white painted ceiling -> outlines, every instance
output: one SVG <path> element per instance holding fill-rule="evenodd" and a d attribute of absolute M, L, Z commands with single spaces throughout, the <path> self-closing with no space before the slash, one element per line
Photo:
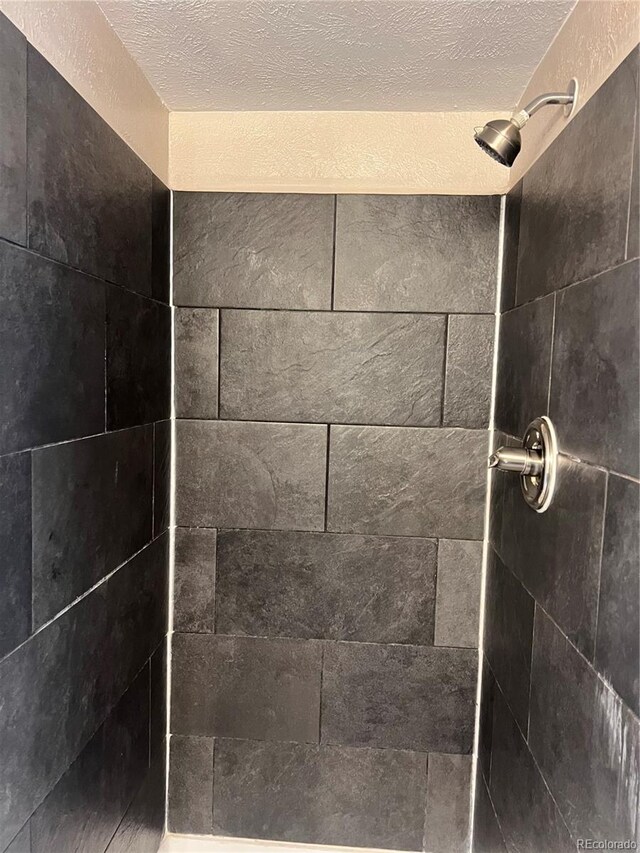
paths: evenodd
<path fill-rule="evenodd" d="M 98 0 L 105 16 L 166 105 L 173 110 L 390 110 L 399 111 L 508 110 L 516 104 L 532 74 L 576 0 Z"/>

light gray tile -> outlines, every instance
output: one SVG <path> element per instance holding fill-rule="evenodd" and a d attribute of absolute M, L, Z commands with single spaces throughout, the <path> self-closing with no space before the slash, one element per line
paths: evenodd
<path fill-rule="evenodd" d="M 218 635 L 174 633 L 173 638 L 172 731 L 179 734 L 310 742 L 318 742 L 322 645 L 314 641 L 231 637 Z"/>
<path fill-rule="evenodd" d="M 469 837 L 470 797 L 472 759 L 471 755 L 458 755 L 430 753 L 428 759 L 428 779 L 424 845 L 423 849 L 435 853 L 459 853 L 467 849 Z"/>
<path fill-rule="evenodd" d="M 477 671 L 477 654 L 476 650 L 350 643 L 326 644 L 324 657 L 321 742 L 353 746 L 393 748 L 466 754 L 471 752 L 473 744 Z"/>
<path fill-rule="evenodd" d="M 499 197 L 418 195 L 408 196 L 347 195 L 338 197 L 336 233 L 335 308 L 358 310 L 452 312 L 490 312 L 494 310 L 498 245 Z"/>
<path fill-rule="evenodd" d="M 218 311 L 210 309 L 186 308 L 176 308 L 175 313 L 175 373 L 176 413 L 177 417 L 196 418 L 218 418 Z"/>
<path fill-rule="evenodd" d="M 296 308 L 329 309 L 331 305 L 331 285 L 333 250 L 334 197 L 329 195 L 245 193 L 180 193 L 174 193 L 174 294 L 177 305 L 270 308 Z"/>
<path fill-rule="evenodd" d="M 4 15 L 0 15 L 0 236 L 18 243 L 26 245 L 26 149 L 27 105 L 27 43 L 24 37 Z"/>
<path fill-rule="evenodd" d="M 446 372 L 443 420 L 444 425 L 474 428 L 487 427 L 489 423 L 491 392 L 494 335 L 495 331 L 495 317 L 488 315 L 451 315 L 448 319 Z"/>
<path fill-rule="evenodd" d="M 31 853 L 31 835 L 30 822 L 27 822 L 14 839 L 4 853 Z"/>
<path fill-rule="evenodd" d="M 467 540 L 443 540 L 438 542 L 438 560 L 435 631 L 435 644 L 442 646 L 477 648 L 478 640 L 482 563 L 482 542 Z"/>
<path fill-rule="evenodd" d="M 223 311 L 221 327 L 221 416 L 228 418 L 294 421 L 414 425 L 438 425 L 440 421 L 443 377 L 445 318 L 440 316 L 361 314 L 308 312 Z"/>
<path fill-rule="evenodd" d="M 170 832 L 193 834 L 210 834 L 212 829 L 214 742 L 213 738 L 180 736 L 173 734 L 170 740 L 170 759 L 168 805 L 168 828 Z"/>
<path fill-rule="evenodd" d="M 327 430 L 325 426 L 205 421 L 178 421 L 176 430 L 177 458 L 177 525 L 184 526 L 235 527 L 278 529 L 322 529 L 324 522 Z"/>
<path fill-rule="evenodd" d="M 208 633 L 214 631 L 215 612 L 216 530 L 176 528 L 175 535 L 174 608 L 174 631 Z"/>
<path fill-rule="evenodd" d="M 426 755 L 389 750 L 350 749 L 287 743 L 222 740 L 216 741 L 214 781 L 214 832 L 224 835 L 337 845 L 354 845 L 406 850 L 421 850 L 426 788 Z"/>
<path fill-rule="evenodd" d="M 486 432 L 454 429 L 425 429 L 337 426 L 331 428 L 328 514 L 328 528 L 335 531 L 477 539 L 482 537 L 484 508 L 486 453 Z"/>
<path fill-rule="evenodd" d="M 218 541 L 218 555 L 216 601 L 217 629 L 220 633 L 422 644 L 432 644 L 436 567 L 436 542 L 424 539 L 316 533 L 250 531 L 220 531 Z"/>

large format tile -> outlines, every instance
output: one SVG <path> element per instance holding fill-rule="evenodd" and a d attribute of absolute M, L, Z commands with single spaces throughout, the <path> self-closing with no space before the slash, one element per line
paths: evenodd
<path fill-rule="evenodd" d="M 165 305 L 111 285 L 107 290 L 107 355 L 106 360 L 107 406 L 107 429 L 119 429 L 144 423 L 170 418 L 171 372 L 171 309 Z"/>
<path fill-rule="evenodd" d="M 9 842 L 69 766 L 121 696 L 159 642 L 166 628 L 168 539 L 166 535 L 153 543 L 104 583 L 0 663 L 0 793 L 0 849 Z"/>
<path fill-rule="evenodd" d="M 164 834 L 165 824 L 165 762 L 149 767 L 145 780 L 132 801 L 108 846 L 106 853 L 157 853 Z"/>
<path fill-rule="evenodd" d="M 517 185 L 509 191 L 505 198 L 504 235 L 503 242 L 503 257 L 500 314 L 514 307 L 516 303 L 516 290 L 519 240 L 520 218 L 523 188 L 522 178 Z"/>
<path fill-rule="evenodd" d="M 51 853 L 59 851 L 103 851 L 108 845 L 130 802 L 146 775 L 149 752 L 149 669 L 146 665 L 118 704 L 31 818 L 31 853 Z"/>
<path fill-rule="evenodd" d="M 474 828 L 473 835 L 473 853 L 507 853 L 493 805 L 491 801 L 485 780 L 482 776 L 478 774 L 475 797 Z"/>
<path fill-rule="evenodd" d="M 478 642 L 482 567 L 482 542 L 467 540 L 451 540 L 441 539 L 438 544 L 438 560 L 435 628 L 435 644 L 442 646 L 464 647 L 477 648 Z"/>
<path fill-rule="evenodd" d="M 428 758 L 428 780 L 425 828 L 423 849 L 435 853 L 454 853 L 467 850 L 469 837 L 470 791 L 472 760 L 471 755 L 455 755 L 431 753 Z"/>
<path fill-rule="evenodd" d="M 636 483 L 609 475 L 600 583 L 595 665 L 636 714 L 640 716 L 640 653 L 639 649 L 640 637 L 639 615 L 640 611 L 640 585 L 638 579 L 638 568 L 640 564 L 640 486 Z"/>
<path fill-rule="evenodd" d="M 635 838 L 639 807 L 637 782 L 640 772 L 640 723 L 543 613 L 537 607 L 532 672 L 529 741 L 531 750 L 565 821 L 575 837 L 614 841 L 623 841 Z"/>
<path fill-rule="evenodd" d="M 558 293 L 555 328 L 550 405 L 550 414 L 557 428 L 562 449 L 576 456 L 637 477 L 640 470 L 640 392 L 638 319 L 640 311 L 640 262 L 634 261 Z"/>
<path fill-rule="evenodd" d="M 502 694 L 498 689 L 495 699 L 494 708 L 490 787 L 491 796 L 508 851 L 512 853 L 539 853 L 544 850 L 553 853 L 572 853 L 576 848 L 560 813 L 535 762 Z"/>
<path fill-rule="evenodd" d="M 173 635 L 172 656 L 173 663 L 171 729 L 177 734 L 311 742 L 318 742 L 322 645 L 312 641 L 273 640 L 202 634 L 177 634 Z"/>
<path fill-rule="evenodd" d="M 28 175 L 29 209 L 29 246 L 35 251 L 112 282 L 127 286 L 142 293 L 151 294 L 151 172 L 127 145 L 36 50 L 29 46 L 28 103 L 29 120 L 28 125 L 29 164 Z"/>
<path fill-rule="evenodd" d="M 325 743 L 467 754 L 472 751 L 473 740 L 477 670 L 477 654 L 474 650 L 346 643 L 333 643 L 326 646 L 324 655 L 321 742 Z"/>
<path fill-rule="evenodd" d="M 154 450 L 153 455 L 154 472 L 153 477 L 154 488 L 153 501 L 153 526 L 154 536 L 157 536 L 169 527 L 170 523 L 171 499 L 171 458 L 172 424 L 168 419 L 154 424 L 153 431 Z"/>
<path fill-rule="evenodd" d="M 43 624 L 83 592 L 149 542 L 152 536 L 152 427 L 143 427 L 37 449 L 32 455 L 33 515 L 33 622 L 35 629 Z"/>
<path fill-rule="evenodd" d="M 327 430 L 321 425 L 305 425 L 202 421 L 178 421 L 176 425 L 177 479 L 176 511 L 178 526 L 236 527 L 288 529 L 323 529 L 324 518 Z"/>
<path fill-rule="evenodd" d="M 534 513 L 524 502 L 517 477 L 501 474 L 502 504 L 497 516 L 497 529 L 494 535 L 496 551 L 504 563 L 587 657 L 592 658 L 595 638 L 603 520 L 606 485 L 606 474 L 601 470 L 577 463 L 560 455 L 555 497 L 550 508 L 543 514 Z"/>
<path fill-rule="evenodd" d="M 214 769 L 214 832 L 225 835 L 338 845 L 354 845 L 406 850 L 421 850 L 426 790 L 426 756 L 410 752 L 356 749 L 284 743 L 264 743 L 224 740 L 216 741 Z"/>
<path fill-rule="evenodd" d="M 31 524 L 32 520 L 31 503 L 31 459 L 29 453 L 0 457 L 0 588 L 2 592 L 0 599 L 0 658 L 12 650 L 29 636 L 31 629 L 32 588 L 31 566 L 32 540 Z"/>
<path fill-rule="evenodd" d="M 157 765 L 164 766 L 166 762 L 167 736 L 167 661 L 169 636 L 165 635 L 152 654 L 150 661 L 150 765 Z"/>
<path fill-rule="evenodd" d="M 170 761 L 168 799 L 168 828 L 172 833 L 210 834 L 212 829 L 214 739 L 205 737 L 191 737 L 172 735 L 170 741 Z"/>
<path fill-rule="evenodd" d="M 345 195 L 338 197 L 336 229 L 335 308 L 357 310 L 451 312 L 490 312 L 494 310 L 498 248 L 499 197 L 418 195 L 408 196 Z"/>
<path fill-rule="evenodd" d="M 335 531 L 474 539 L 482 538 L 483 526 L 487 432 L 452 429 L 426 429 L 338 426 L 331 429 L 328 510 L 328 528 Z"/>
<path fill-rule="evenodd" d="M 640 257 L 640 131 L 636 123 L 634 144 L 633 165 L 627 239 L 626 259 L 630 259 Z M 639 73 L 637 82 L 640 82 L 640 75 Z"/>
<path fill-rule="evenodd" d="M 194 193 L 180 192 L 174 194 L 174 285 L 175 301 L 177 305 L 270 308 L 330 309 L 331 305 L 331 287 L 333 248 L 334 196 L 327 195 L 224 193 Z"/>
<path fill-rule="evenodd" d="M 431 540 L 319 533 L 250 531 L 220 531 L 218 538 L 216 609 L 216 629 L 222 633 L 264 636 L 281 636 L 397 643 L 429 644 L 433 642 L 436 566 L 436 543 Z"/>
<path fill-rule="evenodd" d="M 25 38 L 4 15 L 0 14 L 0 236 L 24 245 L 26 241 L 26 187 L 27 67 L 27 44 Z"/>
<path fill-rule="evenodd" d="M 4 853 L 32 853 L 31 846 L 31 829 L 30 822 L 27 822 L 14 839 L 9 846 L 5 849 Z"/>
<path fill-rule="evenodd" d="M 525 176 L 520 224 L 517 298 L 522 302 L 612 267 L 624 259 L 629 201 L 636 95 L 637 50 L 614 72 Z M 609 132 L 613 125 L 616 133 Z"/>
<path fill-rule="evenodd" d="M 527 732 L 534 612 L 534 600 L 490 548 L 487 571 L 486 603 L 484 648 L 490 666 L 522 731 Z"/>
<path fill-rule="evenodd" d="M 547 414 L 550 375 L 554 310 L 554 295 L 512 310 L 501 316 L 500 323 L 498 365 L 496 385 L 495 424 L 507 433 L 518 438 L 522 437 L 527 426 L 534 418 Z"/>
<path fill-rule="evenodd" d="M 0 350 L 3 368 L 0 372 L 0 398 L 2 402 L 2 416 L 0 420 L 0 454 L 99 432 L 104 429 L 104 339 L 105 299 L 103 285 L 81 274 L 16 247 L 0 241 Z"/>
<path fill-rule="evenodd" d="M 204 528 L 176 528 L 175 533 L 174 604 L 174 631 L 204 633 L 214 633 L 215 614 L 214 600 L 216 577 L 216 531 Z M 239 633 L 227 630 L 223 624 L 220 629 L 222 633 Z M 265 632 L 247 632 L 256 635 Z"/>
<path fill-rule="evenodd" d="M 218 417 L 218 331 L 219 313 L 217 309 L 197 308 L 177 308 L 175 312 L 175 401 L 177 417 L 214 419 Z"/>
<path fill-rule="evenodd" d="M 473 428 L 483 428 L 489 425 L 492 384 L 492 371 L 495 328 L 495 318 L 490 315 L 451 315 L 448 319 L 446 371 L 443 417 L 443 425 L 454 426 Z"/>
<path fill-rule="evenodd" d="M 220 405 L 222 417 L 259 420 L 414 425 L 439 425 L 442 405 L 445 321 L 443 316 L 364 314 L 309 312 L 222 311 L 221 321 Z"/>
<path fill-rule="evenodd" d="M 153 298 L 166 303 L 170 303 L 170 272 L 171 226 L 171 191 L 152 173 L 152 200 L 151 243 L 152 249 L 151 262 L 152 266 L 151 271 L 152 280 L 151 291 Z"/>

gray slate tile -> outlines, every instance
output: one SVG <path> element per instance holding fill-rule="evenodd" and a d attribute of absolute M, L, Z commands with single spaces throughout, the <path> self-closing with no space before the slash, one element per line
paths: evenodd
<path fill-rule="evenodd" d="M 485 780 L 479 773 L 476 788 L 473 838 L 474 842 L 473 853 L 507 853 L 492 802 L 490 798 Z"/>
<path fill-rule="evenodd" d="M 471 755 L 455 755 L 430 753 L 428 759 L 428 777 L 427 800 L 424 840 L 424 849 L 436 853 L 456 853 L 467 849 L 469 841 L 470 796 L 472 761 Z"/>
<path fill-rule="evenodd" d="M 151 276 L 152 280 L 151 297 L 166 303 L 170 303 L 170 283 L 171 215 L 171 192 L 156 176 L 152 174 L 151 204 L 152 208 L 151 232 Z"/>
<path fill-rule="evenodd" d="M 32 853 L 31 848 L 31 831 L 30 822 L 27 822 L 5 851 L 5 853 Z"/>
<path fill-rule="evenodd" d="M 213 782 L 214 742 L 213 738 L 172 735 L 170 742 L 170 761 L 168 803 L 168 828 L 170 832 L 194 834 L 211 834 L 213 809 Z"/>
<path fill-rule="evenodd" d="M 0 457 L 0 587 L 2 591 L 0 598 L 0 658 L 10 652 L 29 636 L 31 629 L 32 591 L 32 521 L 31 498 L 31 458 L 29 453 Z"/>
<path fill-rule="evenodd" d="M 274 640 L 204 634 L 177 634 L 173 635 L 172 721 L 171 728 L 177 734 L 310 742 L 318 742 L 322 645 L 314 641 Z"/>
<path fill-rule="evenodd" d="M 216 609 L 217 629 L 220 633 L 398 643 L 431 644 L 433 639 L 436 567 L 436 542 L 422 539 L 317 533 L 251 531 L 220 531 L 218 538 Z"/>
<path fill-rule="evenodd" d="M 237 527 L 279 529 L 322 529 L 324 524 L 327 429 L 319 425 L 272 424 L 206 421 L 178 421 L 176 427 L 177 451 L 177 488 L 176 501 L 177 525 L 184 526 Z"/>
<path fill-rule="evenodd" d="M 335 308 L 349 310 L 451 312 L 491 313 L 494 309 L 497 268 L 499 197 L 415 195 L 345 195 L 338 197 L 336 229 Z"/>
<path fill-rule="evenodd" d="M 477 654 L 474 650 L 347 643 L 326 644 L 324 656 L 321 742 L 352 746 L 392 748 L 464 754 L 472 752 L 477 672 Z"/>
<path fill-rule="evenodd" d="M 491 397 L 493 353 L 495 330 L 495 317 L 488 315 L 460 315 L 450 315 L 448 319 L 446 373 L 443 418 L 443 425 L 473 428 L 483 428 L 489 425 Z"/>
<path fill-rule="evenodd" d="M 386 750 L 347 749 L 338 747 L 228 740 L 216 741 L 214 780 L 214 832 L 223 835 L 325 844 L 367 846 L 406 850 L 421 850 L 426 790 L 426 756 L 417 753 Z"/>
<path fill-rule="evenodd" d="M 182 632 L 203 633 L 213 633 L 215 620 L 216 548 L 216 530 L 202 528 L 198 529 L 175 528 L 174 608 L 174 630 Z M 223 625 L 221 629 L 222 633 L 237 633 L 233 631 L 227 631 Z M 256 634 L 261 632 L 248 632 Z"/>
<path fill-rule="evenodd" d="M 413 425 L 439 425 L 442 401 L 445 328 L 445 318 L 441 316 L 363 314 L 315 312 L 222 311 L 221 327 L 220 404 L 222 417 L 258 420 Z"/>
<path fill-rule="evenodd" d="M 241 193 L 195 193 L 179 192 L 174 194 L 174 297 L 177 305 L 225 307 L 328 309 L 331 305 L 331 285 L 333 250 L 334 197 L 329 195 Z"/>
<path fill-rule="evenodd" d="M 176 413 L 177 417 L 214 419 L 218 417 L 218 310 L 202 308 L 177 308 L 175 312 L 175 375 Z"/>
<path fill-rule="evenodd" d="M 153 505 L 153 524 L 154 536 L 158 536 L 170 526 L 171 495 L 171 455 L 172 425 L 170 420 L 155 422 L 153 429 L 154 452 L 153 457 L 154 472 L 153 479 L 154 486 Z"/>
<path fill-rule="evenodd" d="M 435 645 L 447 646 L 477 648 L 478 642 L 482 565 L 482 542 L 467 540 L 451 540 L 441 539 L 438 544 L 438 560 L 435 629 Z"/>
<path fill-rule="evenodd" d="M 483 529 L 487 432 L 453 429 L 425 429 L 335 426 L 331 428 L 328 511 L 328 529 L 335 531 L 434 537 L 480 539 Z"/>
<path fill-rule="evenodd" d="M 27 43 L 24 37 L 5 16 L 0 14 L 0 237 L 25 245 L 26 241 L 26 164 L 27 90 Z"/>
<path fill-rule="evenodd" d="M 165 763 L 150 766 L 145 780 L 132 801 L 108 847 L 106 853 L 157 853 L 164 834 L 165 814 Z"/>

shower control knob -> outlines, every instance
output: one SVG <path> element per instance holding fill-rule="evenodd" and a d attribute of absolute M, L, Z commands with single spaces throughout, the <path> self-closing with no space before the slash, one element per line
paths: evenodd
<path fill-rule="evenodd" d="M 519 474 L 523 496 L 528 505 L 541 514 L 549 507 L 555 491 L 557 463 L 557 441 L 554 426 L 548 417 L 540 417 L 531 422 L 526 430 L 521 448 L 504 446 L 499 448 L 489 457 L 488 467 L 503 471 Z"/>

